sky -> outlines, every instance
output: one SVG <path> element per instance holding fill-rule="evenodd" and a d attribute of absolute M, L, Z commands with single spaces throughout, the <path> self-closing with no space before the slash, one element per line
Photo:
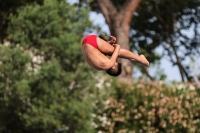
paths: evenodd
<path fill-rule="evenodd" d="M 180 80 L 181 82 L 181 78 L 178 67 L 176 66 L 172 66 L 172 62 L 171 64 L 167 59 L 162 59 L 161 62 L 161 67 L 166 75 L 167 75 L 167 77 L 166 81 L 174 81 L 174 80 L 179 82 Z M 110 34 L 108 26 L 106 23 L 104 18 L 102 14 L 100 13 L 90 12 L 90 19 L 93 23 L 93 25 L 98 26 L 100 26 L 102 31 L 107 33 Z M 68 2 L 72 4 L 77 2 L 79 0 L 67 0 Z M 160 53 L 162 52 L 162 48 L 158 48 L 157 50 L 156 48 L 156 52 Z M 188 31 L 185 32 L 188 32 L 189 37 L 191 34 L 192 36 L 192 32 Z M 155 70 L 154 71 L 155 67 L 153 70 L 152 68 L 150 73 L 153 74 Z M 200 61 L 199 59 L 198 65 L 199 67 L 200 65 Z M 136 76 L 140 75 L 140 73 L 136 73 Z M 189 62 L 188 60 L 187 62 Z"/>

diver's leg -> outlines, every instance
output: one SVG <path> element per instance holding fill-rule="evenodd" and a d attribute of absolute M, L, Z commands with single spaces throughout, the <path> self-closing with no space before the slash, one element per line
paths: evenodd
<path fill-rule="evenodd" d="M 145 57 L 144 55 L 138 55 L 133 53 L 128 50 L 124 49 L 121 48 L 119 51 L 118 57 L 128 59 L 138 63 L 140 63 L 146 66 L 150 65 L 149 64 L 149 63 Z M 114 46 L 113 46 L 107 42 L 103 40 L 98 37 L 97 36 L 97 41 L 99 52 L 100 50 L 103 54 L 108 55 L 112 55 L 112 54 L 114 51 Z"/>

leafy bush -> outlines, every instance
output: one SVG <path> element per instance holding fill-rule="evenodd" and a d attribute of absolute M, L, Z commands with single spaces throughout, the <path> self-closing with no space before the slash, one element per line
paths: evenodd
<path fill-rule="evenodd" d="M 200 132 L 200 98 L 198 92 L 194 90 L 191 90 L 188 85 L 181 86 L 184 87 L 181 89 L 176 86 L 167 86 L 161 83 L 157 83 L 155 82 L 149 83 L 142 81 L 129 85 L 119 83 L 114 86 L 115 91 L 106 102 L 107 103 L 105 107 L 100 114 L 95 115 L 95 122 L 97 131 L 106 132 L 117 132 L 122 133 L 126 132 L 133 133 L 145 132 L 150 133 L 150 132 L 155 133 L 167 132 L 174 133 L 180 132 L 189 133 Z"/>
<path fill-rule="evenodd" d="M 85 8 L 76 8 L 76 6 L 70 5 L 64 0 L 58 2 L 54 0 L 45 0 L 43 5 L 28 5 L 22 8 L 18 16 L 12 15 L 10 16 L 11 22 L 8 29 L 9 38 L 9 42 L 0 45 L 0 133 L 50 133 L 57 129 L 64 128 L 69 130 L 66 132 L 77 133 L 94 132 L 91 123 L 91 115 L 93 111 L 93 99 L 89 98 L 91 88 L 96 81 L 92 80 L 91 72 L 90 68 L 86 65 L 81 52 L 81 41 L 86 27 L 91 27 L 91 22 L 89 21 L 88 10 Z"/>

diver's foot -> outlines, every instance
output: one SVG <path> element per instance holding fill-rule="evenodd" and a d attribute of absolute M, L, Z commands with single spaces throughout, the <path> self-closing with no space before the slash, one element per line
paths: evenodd
<path fill-rule="evenodd" d="M 149 66 L 149 62 L 148 61 L 145 57 L 144 55 L 137 55 L 140 57 L 136 59 L 138 60 L 132 59 L 131 59 L 133 62 L 144 65 L 145 66 Z"/>
<path fill-rule="evenodd" d="M 149 62 L 148 61 L 145 57 L 144 55 L 140 55 L 141 59 L 141 64 L 146 65 L 144 66 L 149 66 Z"/>

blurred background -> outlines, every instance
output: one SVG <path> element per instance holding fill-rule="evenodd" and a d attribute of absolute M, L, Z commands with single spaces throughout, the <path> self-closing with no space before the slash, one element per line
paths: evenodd
<path fill-rule="evenodd" d="M 200 132 L 200 58 L 200 0 L 151 0 L 147 1 L 143 0 L 36 0 L 20 0 L 16 1 L 8 0 L 0 0 L 0 133 L 53 133 L 63 132 L 70 133 L 144 133 L 143 132 L 151 133 L 171 132 L 196 133 Z M 82 55 L 81 46 L 82 39 L 86 34 L 94 33 L 108 41 L 111 34 L 117 38 L 117 42 L 123 47 L 137 54 L 144 54 L 150 62 L 150 67 L 144 67 L 126 60 L 119 60 L 123 65 L 123 72 L 119 77 L 115 78 L 108 76 L 105 72 L 101 72 L 93 70 L 86 64 Z"/>

